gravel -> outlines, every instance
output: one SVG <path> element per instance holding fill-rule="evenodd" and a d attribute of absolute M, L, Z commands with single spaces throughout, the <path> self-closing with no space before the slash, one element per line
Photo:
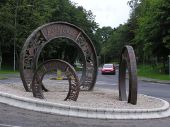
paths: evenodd
<path fill-rule="evenodd" d="M 95 87 L 93 91 L 80 91 L 78 99 L 76 102 L 72 101 L 64 101 L 65 97 L 67 96 L 68 90 L 68 81 L 57 80 L 53 80 L 45 79 L 47 80 L 43 80 L 43 82 L 45 85 L 50 91 L 51 92 L 44 92 L 45 99 L 44 101 L 50 102 L 63 104 L 73 106 L 88 107 L 93 108 L 97 108 L 126 109 L 148 109 L 159 108 L 163 106 L 163 102 L 160 100 L 155 98 L 140 94 L 138 96 L 138 100 L 137 105 L 133 105 L 128 103 L 125 101 L 119 101 L 119 95 L 117 90 L 111 89 L 106 89 Z M 3 83 L 0 82 L 0 91 L 3 92 L 20 96 L 34 99 L 34 98 L 31 92 L 25 92 L 24 88 L 20 80 L 19 82 Z"/>

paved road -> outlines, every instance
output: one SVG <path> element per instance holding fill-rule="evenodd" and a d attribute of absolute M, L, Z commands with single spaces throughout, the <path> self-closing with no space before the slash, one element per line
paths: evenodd
<path fill-rule="evenodd" d="M 105 120 L 91 119 L 87 119 L 68 117 L 60 116 L 47 114 L 20 109 L 2 104 L 0 104 L 0 127 L 169 127 L 170 125 L 170 118 L 159 119 L 151 120 Z"/>
<path fill-rule="evenodd" d="M 139 79 L 138 84 L 138 90 L 140 94 L 144 94 L 152 96 L 161 98 L 166 100 L 170 102 L 170 84 L 156 83 L 150 82 L 140 81 Z M 118 85 L 117 87 L 118 81 L 118 75 L 102 75 L 99 73 L 98 72 L 98 77 L 97 82 L 98 86 L 103 87 L 111 88 L 119 90 L 118 89 Z"/>
<path fill-rule="evenodd" d="M 76 118 L 61 116 L 53 115 L 26 110 L 17 108 L 3 104 L 0 104 L 0 127 L 170 127 L 170 118 L 159 119 L 147 120 L 108 120 L 88 119 Z M 151 83 L 140 81 L 139 82 L 139 93 L 141 93 L 158 97 L 162 98 L 170 102 L 170 85 L 165 84 Z M 113 89 L 117 89 L 117 75 L 113 76 L 114 75 L 101 75 L 99 72 L 97 83 L 99 87 L 105 87 Z M 15 78 L 11 78 L 8 80 L 3 80 L 5 81 L 0 80 L 0 83 L 4 82 L 17 81 L 15 82 L 20 81 L 20 79 L 16 77 Z"/>

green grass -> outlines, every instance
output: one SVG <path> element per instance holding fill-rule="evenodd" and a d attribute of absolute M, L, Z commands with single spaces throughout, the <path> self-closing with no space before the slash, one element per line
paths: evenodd
<path fill-rule="evenodd" d="M 82 68 L 76 67 L 73 68 L 77 71 L 82 71 Z"/>
<path fill-rule="evenodd" d="M 159 73 L 158 69 L 156 68 L 151 67 L 153 66 L 147 65 L 139 65 L 138 68 L 138 76 L 149 78 L 161 80 L 169 80 L 170 82 L 170 76 L 168 75 Z"/>
<path fill-rule="evenodd" d="M 0 74 L 18 74 L 19 72 L 18 71 L 8 70 L 0 70 Z"/>
<path fill-rule="evenodd" d="M 8 79 L 6 76 L 6 74 L 18 74 L 20 72 L 16 71 L 15 72 L 12 70 L 0 70 L 0 80 L 4 80 Z"/>
<path fill-rule="evenodd" d="M 9 78 L 6 77 L 0 77 L 0 80 L 5 80 Z"/>

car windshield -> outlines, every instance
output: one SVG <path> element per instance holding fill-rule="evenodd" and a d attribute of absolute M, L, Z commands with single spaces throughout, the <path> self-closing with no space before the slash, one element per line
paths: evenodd
<path fill-rule="evenodd" d="M 112 68 L 114 66 L 111 64 L 104 64 L 104 66 L 102 67 L 107 68 Z"/>

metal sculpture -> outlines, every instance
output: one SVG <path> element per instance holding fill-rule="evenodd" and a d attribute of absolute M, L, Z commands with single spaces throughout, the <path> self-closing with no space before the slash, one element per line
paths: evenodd
<path fill-rule="evenodd" d="M 54 22 L 52 23 L 46 24 L 36 29 L 27 39 L 22 49 L 20 57 L 20 74 L 24 87 L 26 91 L 31 91 L 30 84 L 32 81 L 34 73 L 37 67 L 37 64 L 39 56 L 41 52 L 41 51 L 45 45 L 54 39 L 59 38 L 65 38 L 69 39 L 73 41 L 75 46 L 79 47 L 82 51 L 84 55 L 83 68 L 82 76 L 80 81 L 80 85 L 82 90 L 92 90 L 94 87 L 96 80 L 98 68 L 96 52 L 92 42 L 85 32 L 76 26 L 69 23 L 63 22 Z"/>
<path fill-rule="evenodd" d="M 121 54 L 121 58 L 119 66 L 119 99 L 123 101 L 126 101 L 127 100 L 126 89 L 126 68 L 128 69 L 129 77 L 129 90 L 128 103 L 134 104 L 134 106 L 137 102 L 137 73 L 136 60 L 134 51 L 132 47 L 130 46 L 125 46 L 122 50 Z"/>
<path fill-rule="evenodd" d="M 33 96 L 37 98 L 44 99 L 44 96 L 42 90 L 42 82 L 43 78 L 46 73 L 55 71 L 59 70 L 63 72 L 66 76 L 69 82 L 69 90 L 67 96 L 64 100 L 71 100 L 76 101 L 78 97 L 80 88 L 80 83 L 75 71 L 73 67 L 68 63 L 62 60 L 53 59 L 51 60 L 46 61 L 39 66 L 35 73 L 33 77 L 33 80 L 31 85 L 33 94 Z"/>

